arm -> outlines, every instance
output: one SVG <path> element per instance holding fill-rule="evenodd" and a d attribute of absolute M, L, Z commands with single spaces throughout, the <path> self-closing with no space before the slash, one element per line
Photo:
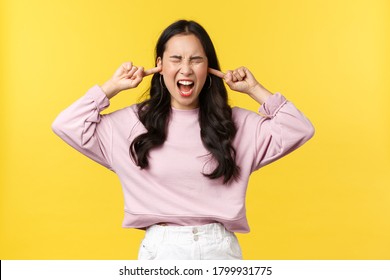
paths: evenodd
<path fill-rule="evenodd" d="M 52 124 L 52 128 L 55 133 L 67 143 L 85 155 L 106 167 L 112 170 L 112 158 L 111 154 L 112 150 L 113 130 L 109 115 L 101 115 L 102 111 L 110 105 L 109 98 L 111 98 L 121 91 L 127 89 L 134 88 L 142 81 L 143 77 L 161 71 L 158 67 L 146 71 L 141 67 L 135 67 L 129 62 L 121 65 L 114 74 L 112 78 L 105 83 L 102 87 L 96 86 L 92 88 L 82 97 L 62 112 L 59 115 Z"/>
<path fill-rule="evenodd" d="M 256 130 L 255 153 L 255 159 L 253 167 L 253 170 L 258 169 L 288 154 L 301 146 L 309 140 L 314 134 L 314 128 L 310 121 L 290 102 L 286 100 L 284 96 L 279 93 L 276 93 L 268 98 L 266 102 L 261 105 L 259 112 L 262 117 L 261 117 L 257 124 Z"/>
<path fill-rule="evenodd" d="M 52 124 L 53 131 L 63 140 L 71 146 L 88 157 L 108 168 L 112 169 L 111 147 L 112 139 L 112 127 L 108 116 L 101 115 L 100 112 L 109 106 L 109 100 L 99 86 L 94 86 L 83 96 L 59 114 Z"/>
<path fill-rule="evenodd" d="M 226 84 L 233 90 L 248 94 L 261 105 L 259 112 L 261 116 L 259 116 L 254 120 L 256 133 L 255 150 L 255 158 L 252 170 L 255 170 L 280 158 L 298 148 L 310 139 L 314 134 L 314 128 L 310 122 L 292 103 L 288 101 L 279 93 L 273 94 L 266 89 L 258 82 L 247 68 L 242 67 L 233 71 L 229 71 L 225 74 L 215 69 L 209 69 L 210 73 L 225 80 Z"/>

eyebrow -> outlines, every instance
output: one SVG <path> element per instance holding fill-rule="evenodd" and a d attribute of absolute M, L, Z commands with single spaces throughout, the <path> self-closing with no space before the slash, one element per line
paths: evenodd
<path fill-rule="evenodd" d="M 181 59 L 182 57 L 177 55 L 174 55 L 170 56 L 170 58 Z"/>

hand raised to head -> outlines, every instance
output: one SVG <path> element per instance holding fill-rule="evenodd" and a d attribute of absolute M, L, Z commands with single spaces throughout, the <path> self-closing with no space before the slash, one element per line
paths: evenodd
<path fill-rule="evenodd" d="M 208 73 L 209 73 L 223 79 L 225 78 L 225 74 L 222 72 L 218 70 L 212 68 L 208 68 Z"/>
<path fill-rule="evenodd" d="M 159 66 L 146 70 L 145 71 L 143 67 L 139 67 L 135 66 L 130 62 L 126 62 L 121 65 L 114 74 L 113 77 L 117 83 L 121 86 L 121 90 L 134 88 L 138 86 L 144 77 L 153 74 L 157 73 L 161 71 L 161 66 Z"/>
<path fill-rule="evenodd" d="M 232 90 L 248 94 L 250 94 L 253 89 L 257 86 L 260 85 L 249 70 L 245 67 L 241 67 L 234 70 L 230 70 L 225 73 L 215 69 L 209 68 L 208 71 L 211 74 L 223 79 L 229 87 Z"/>
<path fill-rule="evenodd" d="M 142 67 L 133 66 L 132 62 L 125 62 L 116 70 L 111 79 L 101 86 L 108 98 L 111 98 L 121 91 L 137 87 L 142 81 L 145 76 L 151 75 L 157 73 L 161 72 L 161 66 L 159 66 L 146 70 Z"/>
<path fill-rule="evenodd" d="M 144 71 L 144 76 L 147 76 L 161 72 L 162 69 L 161 66 L 157 66 L 155 67 Z"/>

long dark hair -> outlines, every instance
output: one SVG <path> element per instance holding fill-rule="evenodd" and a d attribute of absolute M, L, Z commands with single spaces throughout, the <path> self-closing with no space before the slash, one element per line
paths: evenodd
<path fill-rule="evenodd" d="M 201 131 L 201 137 L 203 144 L 217 162 L 216 167 L 210 174 L 203 174 L 211 179 L 223 177 L 223 181 L 225 184 L 238 177 L 239 169 L 235 162 L 236 152 L 232 144 L 234 138 L 236 133 L 236 128 L 232 118 L 232 112 L 231 108 L 228 104 L 227 91 L 222 79 L 210 74 L 211 80 L 206 82 L 199 95 L 199 120 Z M 171 111 L 171 98 L 169 92 L 163 83 L 163 79 L 159 73 L 155 73 L 152 78 L 150 92 L 150 98 L 138 104 L 138 115 L 147 132 L 136 137 L 131 144 L 130 149 L 131 156 L 139 167 L 144 168 L 148 168 L 148 159 L 149 151 L 154 148 L 160 146 L 165 142 L 167 134 L 167 126 Z M 193 34 L 200 40 L 208 60 L 208 67 L 220 70 L 218 59 L 212 41 L 204 28 L 194 21 L 179 20 L 164 30 L 157 41 L 155 58 L 162 58 L 169 39 L 176 35 L 186 35 Z"/>

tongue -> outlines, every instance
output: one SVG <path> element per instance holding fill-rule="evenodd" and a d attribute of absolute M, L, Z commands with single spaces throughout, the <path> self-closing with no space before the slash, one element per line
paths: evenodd
<path fill-rule="evenodd" d="M 179 84 L 179 87 L 180 91 L 185 92 L 189 92 L 193 86 L 194 85 L 185 85 Z"/>

